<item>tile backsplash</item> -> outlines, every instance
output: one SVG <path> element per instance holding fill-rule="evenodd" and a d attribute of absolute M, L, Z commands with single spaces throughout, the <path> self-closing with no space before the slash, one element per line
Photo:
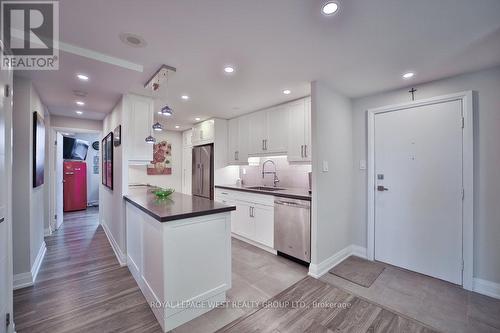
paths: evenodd
<path fill-rule="evenodd" d="M 262 166 L 265 161 L 271 160 L 275 163 L 277 176 L 280 181 L 277 185 L 278 187 L 299 188 L 308 188 L 309 184 L 308 179 L 308 173 L 311 172 L 311 165 L 303 165 L 289 164 L 286 157 L 273 157 L 269 158 L 263 157 L 259 157 L 258 165 L 240 166 L 240 177 L 244 186 L 253 185 L 260 185 L 273 186 L 273 174 L 266 174 L 263 179 L 262 174 Z M 274 171 L 274 166 L 270 163 L 266 163 L 266 171 Z"/>

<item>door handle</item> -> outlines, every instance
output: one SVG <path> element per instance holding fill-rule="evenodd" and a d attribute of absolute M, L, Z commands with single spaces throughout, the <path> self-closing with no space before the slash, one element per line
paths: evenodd
<path fill-rule="evenodd" d="M 377 191 L 381 191 L 381 192 L 385 191 L 389 191 L 390 190 L 382 185 L 378 185 L 380 186 L 377 186 Z"/>

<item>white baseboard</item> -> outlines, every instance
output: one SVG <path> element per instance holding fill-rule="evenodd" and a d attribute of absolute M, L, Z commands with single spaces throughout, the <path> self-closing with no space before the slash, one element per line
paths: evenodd
<path fill-rule="evenodd" d="M 13 289 L 15 290 L 27 287 L 32 286 L 36 280 L 40 267 L 46 252 L 46 246 L 45 242 L 42 242 L 36 258 L 31 268 L 30 272 L 26 272 L 14 275 L 13 280 Z"/>
<path fill-rule="evenodd" d="M 347 258 L 352 255 L 357 256 L 362 258 L 366 258 L 366 248 L 356 245 L 349 245 L 335 254 L 323 261 L 318 264 L 310 263 L 308 275 L 315 278 L 319 278 Z"/>
<path fill-rule="evenodd" d="M 101 224 L 110 244 L 121 267 L 126 266 L 127 266 L 126 256 L 123 253 L 117 243 L 109 229 L 105 223 L 101 223 Z"/>
<path fill-rule="evenodd" d="M 500 299 L 500 284 L 491 281 L 485 280 L 478 278 L 474 278 L 473 281 L 473 291 L 481 294 L 489 296 L 495 298 Z"/>
<path fill-rule="evenodd" d="M 251 240 L 245 237 L 232 233 L 231 232 L 231 236 L 236 239 L 240 240 L 247 243 L 264 250 L 271 253 L 275 255 L 277 255 L 277 251 L 274 249 L 267 246 Z"/>

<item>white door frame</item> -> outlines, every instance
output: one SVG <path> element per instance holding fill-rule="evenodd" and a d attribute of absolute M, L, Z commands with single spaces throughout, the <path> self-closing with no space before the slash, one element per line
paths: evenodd
<path fill-rule="evenodd" d="M 462 246 L 463 270 L 462 274 L 463 288 L 468 290 L 472 290 L 473 284 L 473 242 L 474 238 L 473 217 L 474 212 L 473 199 L 473 163 L 474 159 L 473 152 L 473 91 L 467 91 L 458 93 L 430 98 L 412 102 L 381 107 L 367 110 L 368 169 L 367 190 L 367 258 L 374 261 L 375 243 L 375 114 L 384 113 L 409 109 L 416 107 L 429 105 L 452 101 L 461 101 L 463 109 L 464 124 L 463 135 L 463 178 L 464 196 L 462 218 Z"/>
<path fill-rule="evenodd" d="M 49 177 L 49 183 L 51 187 L 50 196 L 50 211 L 49 232 L 50 234 L 56 230 L 52 230 L 52 222 L 54 218 L 57 207 L 56 206 L 56 198 L 57 200 L 56 192 L 57 188 L 55 170 L 55 164 L 56 156 L 57 152 L 55 148 L 54 143 L 56 140 L 58 132 L 75 133 L 88 133 L 97 134 L 102 139 L 102 131 L 95 130 L 91 130 L 76 128 L 53 126 L 52 125 L 50 129 L 49 152 L 50 157 L 49 160 L 49 166 L 50 170 Z M 99 222 L 101 215 L 101 210 L 99 210 Z"/>

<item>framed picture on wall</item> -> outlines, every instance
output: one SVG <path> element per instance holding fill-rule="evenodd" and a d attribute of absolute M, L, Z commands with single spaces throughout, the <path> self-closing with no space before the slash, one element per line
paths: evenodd
<path fill-rule="evenodd" d="M 107 136 L 102 139 L 101 148 L 102 175 L 102 184 L 112 190 L 113 190 L 113 138 L 114 136 L 112 131 Z"/>
<path fill-rule="evenodd" d="M 45 155 L 45 129 L 44 120 L 36 110 L 33 114 L 33 188 L 39 187 L 44 184 L 44 177 Z"/>
<path fill-rule="evenodd" d="M 121 145 L 121 125 L 118 125 L 113 132 L 114 134 L 114 146 L 117 147 Z"/>

